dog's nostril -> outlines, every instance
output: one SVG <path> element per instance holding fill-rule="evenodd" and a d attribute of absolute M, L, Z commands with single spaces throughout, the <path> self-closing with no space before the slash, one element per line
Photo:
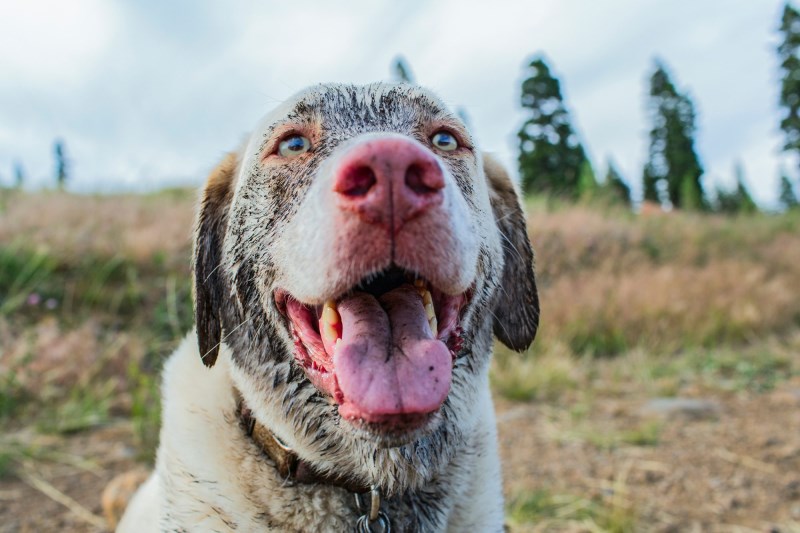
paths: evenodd
<path fill-rule="evenodd" d="M 354 197 L 365 196 L 376 183 L 376 177 L 374 171 L 368 166 L 359 166 L 350 170 L 341 181 L 337 184 L 336 191 L 344 195 Z"/>
<path fill-rule="evenodd" d="M 439 183 L 439 180 L 435 180 L 431 181 L 429 176 L 426 176 L 427 169 L 420 165 L 415 163 L 410 165 L 406 171 L 405 178 L 405 184 L 410 190 L 419 195 L 425 195 L 437 192 L 442 188 Z"/>

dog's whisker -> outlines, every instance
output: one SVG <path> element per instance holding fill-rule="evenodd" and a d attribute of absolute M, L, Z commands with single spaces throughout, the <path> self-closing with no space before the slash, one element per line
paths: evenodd
<path fill-rule="evenodd" d="M 222 267 L 222 264 L 220 263 L 211 270 L 208 274 L 203 281 L 206 282 L 208 282 L 211 277 L 216 271 Z"/>
<path fill-rule="evenodd" d="M 201 360 L 205 360 L 207 356 L 216 351 L 220 347 L 222 343 L 242 326 L 251 320 L 251 317 L 249 317 L 243 321 L 238 325 L 224 335 L 217 344 L 216 344 L 204 354 L 201 356 Z"/>

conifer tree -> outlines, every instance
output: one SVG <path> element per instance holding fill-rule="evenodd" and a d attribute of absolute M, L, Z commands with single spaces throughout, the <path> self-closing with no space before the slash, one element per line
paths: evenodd
<path fill-rule="evenodd" d="M 800 12 L 787 2 L 784 7 L 779 30 L 781 41 L 777 48 L 782 78 L 780 96 L 780 104 L 783 114 L 780 125 L 785 135 L 784 151 L 793 153 L 800 159 Z"/>
<path fill-rule="evenodd" d="M 695 180 L 691 174 L 685 174 L 680 181 L 680 186 L 678 194 L 679 203 L 672 202 L 674 206 L 691 211 L 697 211 L 702 209 L 703 203 L 701 196 L 701 192 L 698 188 Z"/>
<path fill-rule="evenodd" d="M 591 200 L 597 198 L 600 192 L 600 186 L 596 179 L 594 171 L 587 158 L 584 161 L 579 172 L 578 187 L 578 196 L 583 200 Z"/>
<path fill-rule="evenodd" d="M 631 205 L 631 193 L 630 188 L 620 174 L 613 161 L 609 159 L 606 172 L 604 186 L 608 191 L 610 196 L 615 200 L 623 203 L 626 205 Z"/>
<path fill-rule="evenodd" d="M 673 207 L 692 209 L 707 209 L 709 204 L 704 196 L 700 179 L 704 171 L 696 154 L 694 136 L 696 131 L 694 106 L 688 95 L 679 91 L 671 80 L 666 68 L 660 61 L 656 61 L 655 70 L 650 79 L 650 85 L 648 106 L 651 123 L 649 155 L 643 174 L 644 199 L 664 204 L 669 202 Z"/>
<path fill-rule="evenodd" d="M 716 209 L 721 212 L 726 213 L 752 213 L 758 211 L 758 207 L 748 190 L 745 184 L 744 168 L 741 163 L 737 163 L 734 169 L 736 184 L 735 188 L 731 192 L 717 187 L 717 196 Z"/>
<path fill-rule="evenodd" d="M 792 181 L 785 175 L 781 175 L 779 191 L 779 199 L 782 206 L 787 210 L 792 210 L 797 209 L 800 205 L 800 201 L 796 195 Z"/>
<path fill-rule="evenodd" d="M 56 181 L 59 189 L 64 189 L 68 176 L 68 166 L 65 148 L 63 140 L 57 139 L 54 144 L 54 152 L 56 171 Z"/>
<path fill-rule="evenodd" d="M 746 181 L 744 168 L 740 161 L 735 166 L 734 172 L 736 179 L 736 192 L 739 202 L 739 212 L 752 213 L 758 211 L 758 207 L 745 184 Z"/>
<path fill-rule="evenodd" d="M 522 187 L 526 193 L 547 193 L 575 200 L 579 195 L 579 183 L 581 170 L 588 161 L 577 134 L 572 127 L 570 117 L 564 103 L 559 80 L 552 73 L 542 56 L 534 58 L 526 68 L 526 79 L 522 82 L 521 104 L 526 112 L 527 119 L 518 133 L 520 151 L 518 158 Z"/>
<path fill-rule="evenodd" d="M 403 56 L 397 56 L 394 61 L 392 68 L 392 79 L 398 82 L 414 83 L 415 80 L 409 65 Z"/>
<path fill-rule="evenodd" d="M 14 166 L 15 184 L 15 188 L 22 188 L 24 184 L 25 178 L 25 172 L 23 166 L 21 162 L 17 161 Z"/>

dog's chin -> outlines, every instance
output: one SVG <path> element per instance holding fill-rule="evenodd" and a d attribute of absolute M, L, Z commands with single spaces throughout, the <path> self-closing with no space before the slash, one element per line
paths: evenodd
<path fill-rule="evenodd" d="M 441 410 L 436 412 L 419 415 L 388 418 L 380 422 L 371 422 L 361 419 L 351 419 L 343 420 L 340 427 L 350 429 L 356 438 L 367 441 L 380 449 L 396 448 L 415 442 L 434 432 L 442 423 Z"/>

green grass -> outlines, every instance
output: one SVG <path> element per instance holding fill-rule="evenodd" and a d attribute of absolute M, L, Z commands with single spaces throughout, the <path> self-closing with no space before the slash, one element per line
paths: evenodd
<path fill-rule="evenodd" d="M 576 364 L 575 360 L 557 355 L 545 357 L 518 354 L 497 345 L 495 351 L 495 359 L 490 375 L 491 383 L 494 390 L 501 395 L 513 401 L 530 401 L 534 400 L 549 401 L 555 400 L 577 387 L 577 382 L 573 375 Z"/>
<path fill-rule="evenodd" d="M 24 306 L 31 294 L 36 294 L 38 298 L 46 300 L 56 294 L 52 284 L 49 280 L 53 278 L 57 263 L 53 257 L 43 251 L 29 249 L 19 246 L 0 246 L 0 316 L 8 315 Z M 47 285 L 48 291 L 40 290 Z"/>
<path fill-rule="evenodd" d="M 132 402 L 130 415 L 139 449 L 139 456 L 141 460 L 152 463 L 155 457 L 158 441 L 161 418 L 160 387 L 159 372 L 146 372 L 137 365 L 131 364 L 128 368 L 128 375 L 132 390 Z"/>
<path fill-rule="evenodd" d="M 650 420 L 644 422 L 633 428 L 614 431 L 602 430 L 584 430 L 577 433 L 578 437 L 582 440 L 586 440 L 598 448 L 608 450 L 613 450 L 623 445 L 640 446 L 654 446 L 658 444 L 663 425 L 660 421 Z"/>
<path fill-rule="evenodd" d="M 32 393 L 24 388 L 18 378 L 16 368 L 11 368 L 0 374 L 0 429 L 9 420 L 18 416 L 22 411 L 31 398 Z"/>
<path fill-rule="evenodd" d="M 535 527 L 540 531 L 555 529 L 555 525 L 561 530 L 568 527 L 613 533 L 628 533 L 636 530 L 636 513 L 619 498 L 610 497 L 605 502 L 567 494 L 555 494 L 546 490 L 535 490 L 514 495 L 507 504 L 507 517 L 512 526 L 512 531 Z"/>
<path fill-rule="evenodd" d="M 108 423 L 110 419 L 110 406 L 113 393 L 113 383 L 107 382 L 98 384 L 79 386 L 70 390 L 67 397 L 58 402 L 45 406 L 37 418 L 37 427 L 41 432 L 50 433 L 68 434 L 87 430 Z"/>

